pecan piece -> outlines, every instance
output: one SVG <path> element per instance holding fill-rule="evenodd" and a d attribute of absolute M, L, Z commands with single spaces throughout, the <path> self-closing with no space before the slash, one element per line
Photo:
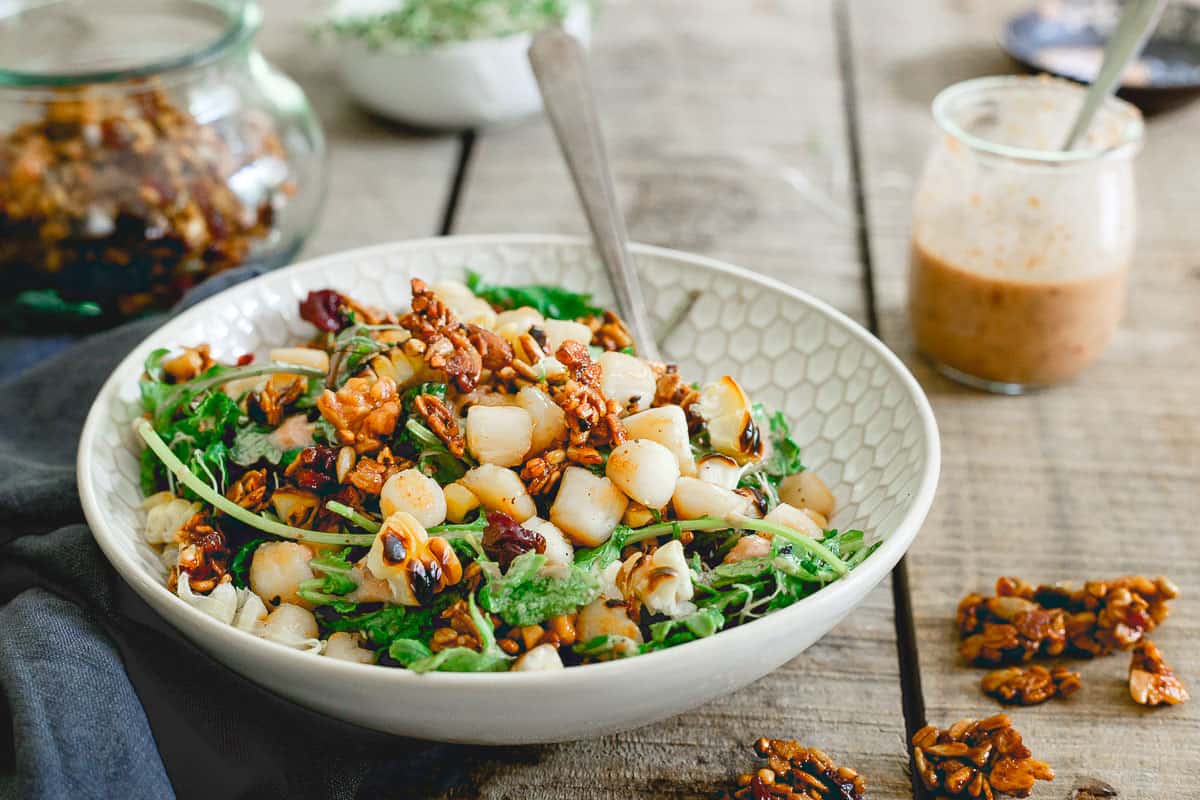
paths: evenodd
<path fill-rule="evenodd" d="M 174 591 L 178 581 L 179 573 L 186 572 L 189 576 L 189 586 L 194 591 L 203 593 L 211 590 L 224 579 L 228 571 L 229 552 L 224 534 L 213 526 L 208 513 L 196 513 L 181 529 L 177 537 L 179 544 L 179 551 L 176 566 L 169 575 L 168 586 Z"/>
<path fill-rule="evenodd" d="M 566 452 L 561 449 L 554 449 L 527 461 L 521 470 L 520 477 L 526 483 L 528 492 L 533 495 L 542 495 L 550 493 L 558 483 L 566 467 Z"/>
<path fill-rule="evenodd" d="M 247 410 L 251 417 L 263 422 L 272 427 L 277 427 L 282 423 L 287 407 L 300 398 L 307 388 L 307 381 L 301 377 L 296 378 L 280 386 L 275 380 L 268 380 L 261 390 L 250 394 L 247 399 Z"/>
<path fill-rule="evenodd" d="M 1006 704 L 1035 705 L 1054 697 L 1067 697 L 1081 687 L 1080 675 L 1062 666 L 1047 668 L 1037 664 L 1025 667 L 1012 667 L 991 671 L 983 677 L 981 684 L 982 691 Z"/>
<path fill-rule="evenodd" d="M 267 484 L 267 469 L 254 469 L 246 472 L 230 486 L 226 493 L 227 498 L 242 507 L 256 513 L 266 507 L 268 498 L 269 488 Z"/>
<path fill-rule="evenodd" d="M 170 383 L 182 383 L 193 379 L 204 373 L 215 363 L 210 354 L 209 344 L 202 344 L 193 348 L 185 348 L 182 354 L 170 359 L 164 360 L 161 365 L 164 374 Z"/>
<path fill-rule="evenodd" d="M 413 408 L 421 417 L 428 428 L 446 444 L 448 450 L 457 457 L 461 458 L 465 452 L 465 437 L 461 432 L 454 414 L 438 397 L 428 394 L 423 394 L 416 397 L 413 402 Z"/>
<path fill-rule="evenodd" d="M 400 405 L 395 382 L 389 377 L 356 377 L 348 380 L 336 393 L 327 388 L 317 402 L 318 408 L 325 419 L 334 427 L 342 444 L 352 445 L 359 454 L 377 453 L 383 446 L 383 440 L 393 433 L 400 414 Z"/>
<path fill-rule="evenodd" d="M 1133 651 L 1129 675 L 1129 688 L 1132 699 L 1138 704 L 1148 706 L 1156 706 L 1164 704 L 1176 705 L 1189 701 L 1190 695 L 1170 666 L 1166 664 L 1158 647 L 1148 640 L 1143 640 L 1136 645 Z"/>
<path fill-rule="evenodd" d="M 865 797 L 866 789 L 865 779 L 854 770 L 836 765 L 824 752 L 814 748 L 807 748 L 795 741 L 761 738 L 754 745 L 756 755 L 767 760 L 767 766 L 754 772 L 741 775 L 737 780 L 737 788 L 725 791 L 719 797 L 724 800 L 861 800 Z"/>
<path fill-rule="evenodd" d="M 1006 714 L 998 714 L 982 720 L 962 720 L 943 731 L 930 724 L 915 733 L 912 739 L 914 767 L 925 788 L 941 797 L 991 800 L 998 795 L 1028 797 L 1036 780 L 1052 781 L 1055 775 L 1047 763 L 1034 759 Z"/>
<path fill-rule="evenodd" d="M 622 409 L 616 401 L 608 400 L 601 390 L 601 366 L 591 359 L 586 346 L 572 340 L 562 343 L 555 356 L 569 371 L 571 378 L 561 385 L 553 388 L 552 397 L 564 412 L 569 433 L 570 444 L 578 446 L 588 444 L 597 445 L 619 445 L 626 440 L 625 429 L 619 418 Z"/>
<path fill-rule="evenodd" d="M 593 315 L 583 318 L 579 321 L 588 326 L 592 333 L 592 339 L 591 344 L 609 351 L 616 351 L 633 346 L 634 342 L 632 335 L 623 320 L 613 311 L 607 310 L 600 316 Z"/>
<path fill-rule="evenodd" d="M 467 325 L 468 340 L 480 355 L 483 368 L 494 371 L 501 369 L 511 363 L 513 359 L 513 348 L 502 336 L 488 329 L 474 324 Z"/>
<path fill-rule="evenodd" d="M 413 463 L 406 459 L 395 457 L 389 448 L 385 447 L 375 457 L 361 456 L 346 475 L 346 482 L 367 495 L 379 495 L 385 483 L 391 476 L 411 467 Z"/>
<path fill-rule="evenodd" d="M 700 398 L 700 392 L 687 384 L 672 365 L 668 367 L 666 372 L 657 378 L 655 396 L 652 401 L 652 407 L 659 407 L 667 405 L 677 405 L 683 409 L 688 423 L 689 431 L 693 433 L 705 423 L 699 413 L 697 404 Z"/>

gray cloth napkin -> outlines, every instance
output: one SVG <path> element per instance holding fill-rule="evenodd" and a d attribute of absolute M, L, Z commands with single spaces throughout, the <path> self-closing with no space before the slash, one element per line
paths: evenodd
<path fill-rule="evenodd" d="M 380 735 L 300 708 L 234 674 L 187 642 L 137 597 L 109 566 L 84 523 L 74 475 L 75 451 L 85 415 L 101 384 L 129 350 L 164 319 L 143 319 L 90 338 L 0 384 L 0 668 L 0 713 L 10 719 L 12 740 L 7 744 L 0 726 L 0 798 L 193 798 L 349 797 L 416 798 L 475 793 L 474 782 L 488 760 L 518 757 L 517 750 L 443 745 Z M 195 290 L 183 303 L 193 303 L 253 274 L 241 269 L 218 277 Z M 380 703 L 401 703 L 401 699 L 380 697 Z"/>

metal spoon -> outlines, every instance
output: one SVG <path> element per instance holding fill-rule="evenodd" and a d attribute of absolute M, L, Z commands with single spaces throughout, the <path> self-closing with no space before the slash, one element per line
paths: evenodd
<path fill-rule="evenodd" d="M 1069 152 L 1087 131 L 1092 119 L 1109 95 L 1114 92 L 1130 61 L 1140 53 L 1154 28 L 1157 24 L 1166 5 L 1166 0 L 1128 0 L 1115 29 L 1107 42 L 1101 67 L 1090 87 L 1062 149 Z"/>
<path fill-rule="evenodd" d="M 639 355 L 650 360 L 661 360 L 653 333 L 649 324 L 639 280 L 628 249 L 626 228 L 617 204 L 613 178 L 608 163 L 583 47 L 578 40 L 556 26 L 539 33 L 534 39 L 529 51 L 529 59 L 540 88 L 545 108 L 570 171 L 579 197 L 587 216 L 596 246 L 607 271 L 617 299 L 617 305 L 635 340 Z"/>

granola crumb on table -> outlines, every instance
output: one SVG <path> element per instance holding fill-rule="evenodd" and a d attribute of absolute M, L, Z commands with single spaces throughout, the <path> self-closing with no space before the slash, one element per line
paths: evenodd
<path fill-rule="evenodd" d="M 738 776 L 736 788 L 725 790 L 718 796 L 719 800 L 862 800 L 866 795 L 866 783 L 862 776 L 850 768 L 837 766 L 826 754 L 817 749 L 804 747 L 796 741 L 761 738 L 754 745 L 756 755 L 767 760 L 767 766 Z"/>
<path fill-rule="evenodd" d="M 1050 781 L 1054 779 L 1053 770 L 1044 762 L 1034 759 L 1006 714 L 999 714 L 980 720 L 964 719 L 944 730 L 930 724 L 915 733 L 912 740 L 915 771 L 925 788 L 939 798 L 965 798 L 989 800 L 998 796 L 1028 797 L 1036 780 Z"/>
<path fill-rule="evenodd" d="M 963 598 L 958 607 L 957 622 L 963 641 L 959 650 L 969 663 L 990 666 L 1027 661 L 1036 655 L 1057 656 L 1064 652 L 1083 657 L 1107 655 L 1117 650 L 1129 650 L 1166 618 L 1169 612 L 1168 601 L 1178 596 L 1178 588 L 1165 577 L 1126 576 L 1106 581 L 1089 581 L 1079 590 L 1067 585 L 1043 585 L 1035 587 L 1016 578 L 1002 577 L 997 580 L 995 596 L 987 597 L 972 593 Z"/>
<path fill-rule="evenodd" d="M 1186 702 L 1190 699 L 1190 695 L 1170 666 L 1166 664 L 1158 647 L 1148 640 L 1143 640 L 1133 650 L 1129 675 L 1129 688 L 1132 699 L 1138 704 L 1151 707 L 1165 704 L 1176 705 Z"/>
<path fill-rule="evenodd" d="M 1021 705 L 1035 705 L 1055 697 L 1065 698 L 1078 690 L 1081 685 L 1080 675 L 1059 664 L 1051 668 L 1038 665 L 1008 667 L 989 672 L 982 678 L 981 687 L 983 692 L 1006 704 Z"/>

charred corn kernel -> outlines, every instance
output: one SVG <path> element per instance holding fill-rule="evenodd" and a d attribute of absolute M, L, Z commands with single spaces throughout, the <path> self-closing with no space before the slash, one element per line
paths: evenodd
<path fill-rule="evenodd" d="M 475 405 L 468 409 L 466 421 L 466 444 L 472 455 L 482 463 L 508 467 L 521 464 L 532 443 L 533 421 L 529 413 L 519 406 L 489 406 Z"/>
<path fill-rule="evenodd" d="M 276 515 L 283 523 L 295 527 L 306 527 L 316 514 L 320 505 L 320 498 L 312 492 L 292 487 L 283 486 L 271 493 L 270 502 Z"/>
<path fill-rule="evenodd" d="M 380 510 L 386 518 L 398 511 L 403 511 L 413 516 L 420 524 L 426 528 L 441 524 L 446 520 L 448 510 L 444 491 L 437 481 L 415 468 L 411 468 L 392 475 L 384 484 L 380 494 Z"/>
<path fill-rule="evenodd" d="M 631 499 L 651 509 L 661 509 L 671 500 L 680 472 L 676 455 L 664 446 L 652 440 L 634 440 L 623 442 L 612 450 L 606 463 L 606 476 Z"/>
<path fill-rule="evenodd" d="M 502 511 L 512 517 L 518 522 L 523 522 L 536 515 L 536 506 L 517 473 L 510 469 L 491 464 L 482 464 L 466 472 L 461 481 L 479 500 L 485 508 Z"/>
<path fill-rule="evenodd" d="M 561 479 L 558 493 L 550 510 L 550 520 L 572 539 L 573 544 L 589 547 L 597 546 L 608 540 L 623 514 L 628 503 L 626 496 L 606 477 L 598 476 L 583 468 L 572 466 L 565 470 Z"/>
<path fill-rule="evenodd" d="M 462 523 L 467 515 L 480 506 L 480 501 L 470 490 L 460 483 L 452 483 L 442 487 L 446 509 L 446 518 L 453 523 Z"/>
<path fill-rule="evenodd" d="M 623 420 L 628 438 L 636 440 L 648 440 L 656 442 L 671 451 L 677 457 L 680 474 L 691 476 L 696 475 L 696 465 L 692 451 L 686 415 L 682 408 L 676 405 L 666 405 L 632 414 Z"/>
<path fill-rule="evenodd" d="M 834 496 L 822 479 L 809 469 L 799 473 L 787 476 L 780 482 L 779 493 L 782 500 L 798 508 L 811 510 L 820 514 L 827 519 L 833 515 L 836 504 Z"/>

